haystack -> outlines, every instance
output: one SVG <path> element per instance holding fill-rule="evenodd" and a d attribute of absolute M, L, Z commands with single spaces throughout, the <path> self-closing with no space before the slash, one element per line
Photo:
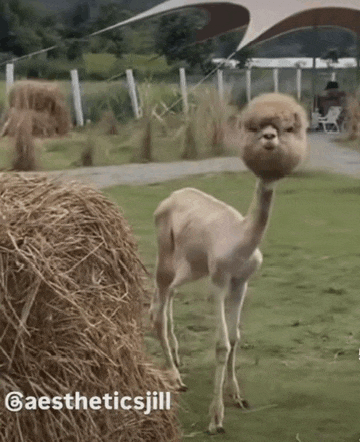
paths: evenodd
<path fill-rule="evenodd" d="M 18 126 L 26 115 L 32 119 L 32 135 L 40 137 L 52 137 L 58 135 L 62 136 L 67 134 L 71 127 L 71 123 L 70 112 L 60 87 L 55 83 L 30 80 L 24 81 L 16 82 L 10 91 L 9 96 L 9 109 L 1 135 L 15 136 Z"/>
<path fill-rule="evenodd" d="M 360 103 L 357 94 L 347 95 L 346 106 L 346 110 L 348 117 L 348 135 L 349 139 L 353 140 L 357 139 L 360 135 Z"/>
<path fill-rule="evenodd" d="M 64 184 L 41 177 L 23 177 L 19 175 L 4 175 L 0 179 L 0 394 L 3 399 L 11 391 L 20 391 L 25 397 L 60 396 L 77 392 L 86 397 L 112 395 L 136 397 L 145 396 L 148 391 L 169 391 L 169 387 L 159 371 L 149 361 L 144 352 L 140 321 L 142 308 L 144 272 L 136 251 L 136 245 L 129 226 L 118 210 L 106 197 L 89 187 L 77 183 Z M 11 412 L 5 409 L 4 400 L 0 401 L 0 440 L 8 442 L 24 442 L 47 441 L 64 442 L 175 441 L 179 439 L 174 398 L 172 394 L 172 407 L 168 410 L 145 413 L 136 409 L 124 410 L 54 409 Z"/>

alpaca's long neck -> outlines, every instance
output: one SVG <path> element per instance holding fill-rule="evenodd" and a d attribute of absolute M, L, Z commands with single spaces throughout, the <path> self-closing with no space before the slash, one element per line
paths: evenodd
<path fill-rule="evenodd" d="M 267 227 L 271 211 L 274 192 L 274 184 L 270 184 L 258 179 L 255 190 L 253 200 L 245 219 L 245 242 L 247 250 L 253 251 L 258 247 L 263 237 Z"/>

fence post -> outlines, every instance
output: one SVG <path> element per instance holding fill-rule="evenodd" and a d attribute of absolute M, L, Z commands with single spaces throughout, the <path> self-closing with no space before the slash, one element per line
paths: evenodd
<path fill-rule="evenodd" d="M 224 88 L 223 75 L 223 71 L 220 69 L 218 69 L 217 72 L 217 76 L 218 92 L 220 100 L 223 101 L 224 99 Z"/>
<path fill-rule="evenodd" d="M 274 90 L 275 93 L 279 92 L 279 70 L 278 68 L 274 68 L 273 71 Z"/>
<path fill-rule="evenodd" d="M 8 93 L 14 82 L 14 64 L 10 63 L 8 64 L 6 64 L 6 93 Z"/>
<path fill-rule="evenodd" d="M 186 80 L 185 68 L 180 68 L 179 73 L 180 71 L 180 86 L 183 102 L 183 111 L 186 116 L 188 113 L 189 108 L 188 103 L 187 89 Z"/>
<path fill-rule="evenodd" d="M 135 81 L 133 76 L 133 72 L 132 69 L 126 69 L 126 74 L 129 91 L 131 101 L 134 114 L 136 119 L 138 119 L 141 117 L 141 113 L 139 108 L 138 99 L 136 91 Z"/>
<path fill-rule="evenodd" d="M 336 80 L 336 73 L 334 70 L 331 74 L 331 81 L 335 82 Z"/>
<path fill-rule="evenodd" d="M 296 77 L 297 94 L 297 98 L 299 102 L 301 99 L 301 90 L 302 76 L 302 72 L 301 68 L 297 68 Z"/>
<path fill-rule="evenodd" d="M 246 71 L 246 91 L 247 101 L 249 102 L 251 99 L 251 68 L 247 68 Z"/>
<path fill-rule="evenodd" d="M 73 70 L 71 70 L 72 91 L 73 95 L 75 112 L 76 118 L 76 124 L 79 126 L 84 126 L 83 112 L 82 110 L 81 97 L 79 80 L 77 68 Z"/>

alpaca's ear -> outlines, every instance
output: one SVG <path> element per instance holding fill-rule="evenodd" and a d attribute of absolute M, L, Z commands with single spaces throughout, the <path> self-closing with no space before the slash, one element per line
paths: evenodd
<path fill-rule="evenodd" d="M 295 128 L 298 130 L 302 128 L 305 130 L 309 127 L 309 123 L 306 115 L 305 112 L 296 112 L 294 113 L 295 123 Z"/>

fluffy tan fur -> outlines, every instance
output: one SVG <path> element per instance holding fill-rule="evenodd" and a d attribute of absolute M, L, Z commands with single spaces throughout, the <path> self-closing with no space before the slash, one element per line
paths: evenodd
<path fill-rule="evenodd" d="M 251 101 L 241 114 L 241 138 L 240 145 L 244 162 L 256 175 L 264 179 L 273 180 L 280 179 L 292 172 L 297 165 L 304 159 L 307 149 L 307 141 L 306 132 L 308 125 L 308 121 L 305 110 L 292 96 L 276 93 L 261 95 Z"/>

